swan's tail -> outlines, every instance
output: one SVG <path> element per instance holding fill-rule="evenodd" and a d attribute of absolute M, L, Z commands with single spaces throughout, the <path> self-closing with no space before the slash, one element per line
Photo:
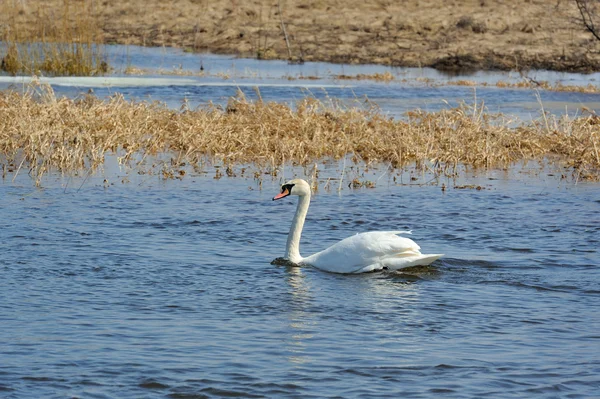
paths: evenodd
<path fill-rule="evenodd" d="M 443 254 L 420 254 L 416 255 L 407 256 L 399 257 L 390 257 L 383 260 L 383 266 L 390 270 L 397 270 L 409 267 L 420 266 L 428 266 L 436 260 L 443 256 Z"/>
<path fill-rule="evenodd" d="M 445 254 L 422 254 L 418 254 L 408 255 L 404 254 L 400 256 L 386 258 L 379 262 L 367 266 L 353 272 L 354 273 L 362 273 L 385 269 L 393 271 L 416 266 L 427 266 L 444 255 Z"/>

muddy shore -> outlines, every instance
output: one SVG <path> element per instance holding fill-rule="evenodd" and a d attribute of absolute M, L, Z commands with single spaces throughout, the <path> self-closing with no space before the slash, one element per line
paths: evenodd
<path fill-rule="evenodd" d="M 170 2 L 155 0 L 134 0 L 117 2 L 81 0 L 50 0 L 39 4 L 25 2 L 3 3 L 6 12 L 0 13 L 0 25 L 4 30 L 8 25 L 34 40 L 40 35 L 40 20 L 78 19 L 77 12 L 93 13 L 104 43 L 178 47 L 198 52 L 209 52 L 265 59 L 291 59 L 297 61 L 326 61 L 340 63 L 369 63 L 414 67 L 431 67 L 447 71 L 530 69 L 587 72 L 600 71 L 600 44 L 577 20 L 579 15 L 574 1 L 560 0 L 479 0 L 451 1 L 439 0 L 375 1 L 353 0 L 232 0 L 220 2 L 207 0 L 174 0 Z M 286 43 L 283 26 L 288 39 Z"/>

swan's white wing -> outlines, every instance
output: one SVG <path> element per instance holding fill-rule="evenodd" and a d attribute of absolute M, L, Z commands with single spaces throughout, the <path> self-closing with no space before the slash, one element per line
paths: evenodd
<path fill-rule="evenodd" d="M 420 252 L 420 247 L 411 239 L 397 236 L 397 234 L 411 232 L 399 231 L 384 231 L 382 232 L 370 232 L 358 234 L 345 239 L 320 252 L 303 259 L 302 262 L 323 270 L 340 273 L 353 273 L 377 270 L 394 265 L 390 258 L 402 259 L 423 256 Z"/>

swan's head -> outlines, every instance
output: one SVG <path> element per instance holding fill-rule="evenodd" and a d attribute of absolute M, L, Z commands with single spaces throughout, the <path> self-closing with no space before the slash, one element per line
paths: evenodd
<path fill-rule="evenodd" d="M 273 200 L 277 200 L 286 197 L 290 195 L 305 196 L 310 196 L 311 192 L 310 186 L 305 180 L 301 179 L 294 179 L 289 181 L 282 185 L 280 193 L 273 198 Z"/>

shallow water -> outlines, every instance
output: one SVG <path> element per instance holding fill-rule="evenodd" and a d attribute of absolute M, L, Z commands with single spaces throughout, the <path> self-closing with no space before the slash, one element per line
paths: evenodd
<path fill-rule="evenodd" d="M 157 100 L 178 109 L 185 100 L 190 107 L 203 106 L 212 103 L 223 105 L 240 90 L 249 98 L 258 100 L 257 87 L 263 100 L 293 104 L 309 96 L 327 102 L 331 99 L 340 100 L 347 106 L 371 106 L 365 103 L 366 98 L 378 105 L 384 113 L 401 119 L 407 111 L 418 109 L 433 111 L 457 106 L 462 103 L 484 105 L 492 112 L 500 112 L 526 121 L 540 116 L 543 110 L 558 115 L 579 116 L 586 108 L 600 112 L 600 93 L 555 92 L 540 90 L 494 87 L 497 81 L 515 83 L 524 80 L 520 74 L 511 72 L 479 72 L 467 75 L 449 76 L 429 68 L 397 68 L 378 65 L 351 65 L 310 62 L 300 65 L 290 65 L 283 61 L 265 61 L 208 54 L 194 54 L 175 49 L 128 46 L 106 46 L 108 62 L 114 69 L 114 73 L 101 77 L 41 77 L 40 81 L 51 85 L 58 94 L 74 97 L 93 89 L 99 97 L 109 96 L 117 92 L 136 100 Z M 600 73 L 585 75 L 533 70 L 525 75 L 530 78 L 555 84 L 587 86 L 600 84 Z M 183 71 L 199 73 L 202 65 L 206 76 L 183 76 L 161 75 L 130 76 L 123 73 L 128 66 L 156 71 Z M 396 78 L 388 83 L 371 80 L 337 80 L 336 75 L 369 75 L 388 72 Z M 28 77 L 0 76 L 0 89 L 11 87 L 21 90 L 32 79 Z M 449 81 L 464 79 L 491 85 L 487 87 L 477 87 L 446 85 Z"/>
<path fill-rule="evenodd" d="M 162 181 L 155 177 L 132 178 L 130 183 L 103 184 L 103 175 L 76 182 L 50 175 L 37 190 L 26 176 L 0 183 L 0 248 L 0 396 L 7 398 L 73 397 L 118 398 L 316 397 L 415 398 L 445 397 L 544 398 L 592 398 L 600 393 L 600 277 L 599 260 L 600 206 L 598 184 L 568 184 L 554 178 L 530 178 L 526 174 L 499 179 L 494 174 L 474 180 L 483 190 L 455 189 L 450 184 L 444 193 L 439 186 L 395 185 L 389 176 L 380 178 L 375 189 L 328 191 L 322 187 L 314 197 L 302 240 L 302 253 L 307 255 L 358 231 L 411 228 L 423 252 L 447 254 L 431 267 L 407 273 L 375 273 L 351 276 L 330 274 L 308 267 L 290 268 L 270 265 L 272 259 L 282 255 L 295 200 L 270 201 L 280 182 L 248 179 L 188 175 L 181 181 Z"/>

